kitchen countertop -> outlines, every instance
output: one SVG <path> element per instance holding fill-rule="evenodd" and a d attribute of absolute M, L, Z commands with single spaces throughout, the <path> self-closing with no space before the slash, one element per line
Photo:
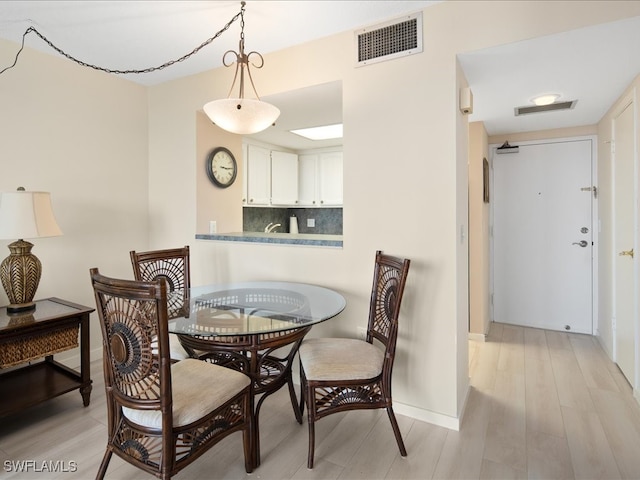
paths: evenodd
<path fill-rule="evenodd" d="M 213 234 L 196 234 L 196 240 L 202 240 L 225 241 L 237 242 L 260 243 L 296 245 L 335 247 L 343 247 L 343 235 L 305 234 L 275 233 L 251 232 L 233 232 L 235 233 Z"/>

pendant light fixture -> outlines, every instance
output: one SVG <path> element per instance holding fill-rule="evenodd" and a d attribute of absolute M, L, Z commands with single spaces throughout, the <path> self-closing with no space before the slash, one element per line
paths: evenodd
<path fill-rule="evenodd" d="M 236 68 L 232 85 L 227 98 L 213 101 L 204 105 L 203 109 L 212 122 L 223 129 L 236 134 L 250 134 L 262 131 L 272 125 L 280 115 L 280 110 L 276 107 L 261 100 L 258 95 L 250 72 L 250 58 L 254 55 L 259 63 L 251 63 L 256 68 L 262 68 L 264 60 L 260 53 L 252 51 L 245 55 L 244 48 L 245 44 L 244 31 L 244 12 L 245 4 L 243 0 L 241 10 L 241 31 L 239 45 L 239 53 L 229 49 L 223 56 L 223 63 L 225 67 L 231 66 L 234 62 L 227 63 L 227 58 L 229 54 L 235 55 Z M 245 78 L 245 71 L 256 98 L 245 98 L 244 94 Z M 237 80 L 239 81 L 238 97 L 231 97 Z"/>

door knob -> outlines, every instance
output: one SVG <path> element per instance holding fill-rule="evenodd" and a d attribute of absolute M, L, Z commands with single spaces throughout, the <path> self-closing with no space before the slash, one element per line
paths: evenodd
<path fill-rule="evenodd" d="M 619 253 L 619 256 L 630 256 L 632 259 L 634 256 L 634 252 L 633 247 L 632 249 L 627 251 L 623 251 Z"/>
<path fill-rule="evenodd" d="M 584 248 L 587 247 L 588 243 L 587 241 L 583 240 L 579 241 L 581 242 L 573 242 L 572 245 L 579 245 L 579 246 Z"/>

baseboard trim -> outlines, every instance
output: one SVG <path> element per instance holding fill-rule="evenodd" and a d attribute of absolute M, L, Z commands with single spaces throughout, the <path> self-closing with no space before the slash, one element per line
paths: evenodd
<path fill-rule="evenodd" d="M 472 333 L 470 332 L 468 335 L 468 339 L 471 340 L 481 342 L 485 342 L 486 340 L 487 335 L 486 334 Z"/>
<path fill-rule="evenodd" d="M 396 402 L 394 400 L 394 411 L 396 414 L 408 416 L 416 420 L 422 421 L 456 431 L 460 431 L 460 419 L 439 413 Z"/>

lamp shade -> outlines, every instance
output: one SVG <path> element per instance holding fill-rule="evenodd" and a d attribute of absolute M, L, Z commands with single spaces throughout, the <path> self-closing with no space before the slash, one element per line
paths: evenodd
<path fill-rule="evenodd" d="M 58 236 L 62 233 L 57 223 L 51 205 L 50 192 L 15 191 L 17 192 L 3 192 L 0 197 L 0 239 L 19 239 Z"/>
<path fill-rule="evenodd" d="M 280 110 L 275 106 L 257 99 L 239 98 L 229 98 L 212 101 L 204 105 L 204 111 L 214 124 L 227 131 L 238 134 L 253 134 L 264 130 L 273 124 L 280 115 Z"/>

